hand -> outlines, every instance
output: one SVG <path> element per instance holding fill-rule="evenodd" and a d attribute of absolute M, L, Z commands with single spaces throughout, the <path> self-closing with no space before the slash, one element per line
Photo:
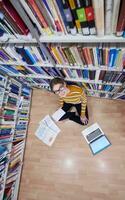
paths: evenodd
<path fill-rule="evenodd" d="M 88 119 L 85 117 L 80 117 L 81 122 L 85 125 L 89 124 L 88 123 Z"/>

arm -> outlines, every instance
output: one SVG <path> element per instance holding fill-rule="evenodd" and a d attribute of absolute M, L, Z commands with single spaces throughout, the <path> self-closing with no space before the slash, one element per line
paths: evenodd
<path fill-rule="evenodd" d="M 61 97 L 59 100 L 60 106 L 62 109 L 64 101 L 63 100 Z"/>
<path fill-rule="evenodd" d="M 81 94 L 81 117 L 84 118 L 85 117 L 85 113 L 87 104 L 87 99 L 86 95 L 82 89 Z"/>

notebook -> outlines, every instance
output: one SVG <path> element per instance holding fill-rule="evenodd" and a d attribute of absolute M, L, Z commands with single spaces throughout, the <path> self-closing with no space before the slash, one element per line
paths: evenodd
<path fill-rule="evenodd" d="M 102 130 L 100 126 L 96 123 L 92 125 L 86 129 L 82 131 L 82 134 L 87 142 L 93 154 L 94 155 L 98 153 L 106 148 L 112 144 L 110 142 Z"/>

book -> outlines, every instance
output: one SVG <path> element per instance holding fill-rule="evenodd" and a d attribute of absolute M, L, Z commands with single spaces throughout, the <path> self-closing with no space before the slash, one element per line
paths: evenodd
<path fill-rule="evenodd" d="M 54 142 L 56 138 L 60 131 L 60 130 L 57 125 L 56 125 L 52 119 L 48 114 L 47 116 L 46 116 L 40 121 L 39 126 L 36 131 L 35 134 L 38 138 L 46 144 L 46 145 L 51 146 Z"/>
<path fill-rule="evenodd" d="M 40 11 L 39 7 L 38 7 L 36 2 L 34 1 L 36 0 L 27 0 L 32 9 L 36 14 L 36 15 L 42 26 L 44 31 L 45 31 L 46 34 L 51 35 L 52 33 L 43 15 Z"/>
<path fill-rule="evenodd" d="M 93 0 L 93 4 L 95 16 L 95 19 L 97 31 L 98 36 L 103 36 L 104 34 L 104 0 Z"/>
<path fill-rule="evenodd" d="M 37 28 L 42 36 L 43 35 L 45 34 L 44 31 L 39 22 L 36 18 L 34 14 L 33 15 L 32 11 L 28 5 L 25 1 L 26 0 L 19 0 L 21 4 L 27 13 L 30 17 L 30 18 L 32 21 L 35 27 L 36 25 L 37 27 Z"/>
<path fill-rule="evenodd" d="M 61 5 L 63 8 L 63 10 L 65 17 L 67 23 L 71 34 L 74 35 L 76 35 L 77 31 L 75 25 L 72 14 L 67 1 L 65 0 L 60 0 L 62 1 L 62 5 Z"/>
<path fill-rule="evenodd" d="M 29 32 L 29 30 L 19 15 L 13 6 L 10 2 L 11 1 L 3 0 L 0 2 L 0 4 L 2 8 L 9 17 L 16 25 L 19 29 L 22 34 L 27 35 Z"/>
<path fill-rule="evenodd" d="M 111 30 L 112 33 L 116 33 L 116 28 L 118 19 L 120 4 L 120 0 L 115 0 L 114 2 L 113 0 L 113 4 L 112 17 Z"/>
<path fill-rule="evenodd" d="M 125 29 L 125 1 L 123 0 L 121 0 L 120 10 L 119 14 L 118 21 L 116 29 L 116 35 L 118 36 L 122 36 L 123 33 Z"/>

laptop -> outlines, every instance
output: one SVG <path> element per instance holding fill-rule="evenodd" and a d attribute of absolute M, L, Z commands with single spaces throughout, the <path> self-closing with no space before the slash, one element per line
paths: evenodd
<path fill-rule="evenodd" d="M 89 144 L 96 139 L 103 135 L 104 135 L 104 133 L 101 129 L 99 125 L 96 123 L 86 129 L 82 131 L 82 133 L 86 140 L 88 144 Z"/>
<path fill-rule="evenodd" d="M 82 134 L 87 142 L 93 154 L 94 155 L 98 153 L 106 148 L 112 144 L 110 142 L 102 130 L 100 126 L 96 123 L 94 124 L 82 131 Z"/>

